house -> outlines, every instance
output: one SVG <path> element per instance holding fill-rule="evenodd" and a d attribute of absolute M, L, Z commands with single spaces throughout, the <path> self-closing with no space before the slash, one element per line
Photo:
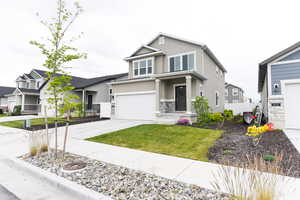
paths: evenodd
<path fill-rule="evenodd" d="M 16 80 L 16 86 L 12 92 L 8 94 L 6 94 L 7 100 L 7 104 L 9 112 L 12 112 L 14 108 L 16 105 L 20 105 L 22 114 L 36 114 L 38 113 L 40 109 L 39 104 L 39 87 L 46 81 L 47 75 L 44 71 L 36 69 L 34 69 L 28 74 L 24 74 L 19 76 Z"/>
<path fill-rule="evenodd" d="M 300 109 L 299 101 L 300 95 L 300 41 L 280 52 L 265 60 L 259 64 L 258 87 L 258 91 L 261 95 L 261 100 L 263 112 L 266 117 L 267 117 L 269 122 L 273 122 L 276 128 L 296 129 L 300 129 L 299 117 Z"/>
<path fill-rule="evenodd" d="M 108 84 L 113 81 L 116 81 L 128 78 L 128 73 L 122 73 L 118 74 L 110 75 L 100 77 L 90 78 L 84 78 L 75 76 L 71 76 L 71 84 L 75 89 L 71 92 L 80 98 L 73 100 L 77 102 L 82 102 L 84 106 L 84 112 L 91 113 L 95 114 L 100 112 L 100 103 L 107 102 L 111 102 L 113 105 L 114 103 L 111 86 Z M 47 80 L 40 88 L 40 100 L 41 110 L 40 115 L 44 115 L 46 107 L 48 116 L 54 116 L 55 114 L 53 107 L 48 103 L 49 93 L 47 90 L 49 83 Z"/>
<path fill-rule="evenodd" d="M 11 94 L 15 89 L 14 87 L 10 87 L 0 86 L 0 109 L 2 109 L 2 111 L 7 112 L 8 112 L 8 97 L 7 95 Z"/>
<path fill-rule="evenodd" d="M 243 89 L 235 85 L 229 83 L 225 83 L 225 103 L 243 103 L 245 99 L 244 97 L 244 93 Z"/>
<path fill-rule="evenodd" d="M 129 74 L 127 80 L 118 81 L 111 83 L 114 94 L 116 107 L 115 117 L 122 119 L 130 119 L 168 121 L 173 121 L 183 117 L 195 120 L 195 113 L 193 105 L 196 96 L 205 96 L 213 112 L 223 112 L 224 108 L 224 81 L 226 70 L 209 48 L 204 44 L 184 39 L 166 34 L 160 33 L 148 43 L 140 47 L 128 57 L 124 60 L 128 62 L 128 68 Z"/>

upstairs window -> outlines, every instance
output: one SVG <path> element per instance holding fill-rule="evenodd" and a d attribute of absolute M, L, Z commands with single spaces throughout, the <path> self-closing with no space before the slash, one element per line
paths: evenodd
<path fill-rule="evenodd" d="M 133 61 L 134 74 L 135 78 L 137 76 L 145 76 L 153 73 L 153 60 L 155 59 L 151 58 L 147 58 L 149 59 L 137 60 L 139 61 Z"/>
<path fill-rule="evenodd" d="M 215 96 L 216 94 L 215 99 L 216 97 L 215 101 L 217 102 L 215 102 L 217 107 L 218 105 L 219 107 L 219 92 L 216 92 Z"/>
<path fill-rule="evenodd" d="M 169 57 L 169 70 L 170 72 L 181 71 L 188 70 L 192 70 L 194 69 L 195 61 L 195 53 L 187 53 L 183 54 L 172 56 Z"/>
<path fill-rule="evenodd" d="M 239 92 L 237 88 L 233 88 L 232 91 L 232 95 L 234 96 L 238 96 Z"/>
<path fill-rule="evenodd" d="M 37 89 L 39 89 L 40 83 L 41 82 L 37 82 Z"/>

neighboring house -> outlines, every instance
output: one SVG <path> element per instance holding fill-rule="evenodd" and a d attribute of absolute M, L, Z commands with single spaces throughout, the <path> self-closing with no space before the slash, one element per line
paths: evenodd
<path fill-rule="evenodd" d="M 20 76 L 16 79 L 16 87 L 12 93 L 8 94 L 7 93 L 8 109 L 11 113 L 16 105 L 20 105 L 22 114 L 36 114 L 38 113 L 40 109 L 39 104 L 39 88 L 45 81 L 47 77 L 47 75 L 45 71 L 34 69 L 28 74 L 24 74 Z"/>
<path fill-rule="evenodd" d="M 11 87 L 10 87 L 0 86 L 0 110 L 1 108 L 4 112 L 8 112 L 8 96 L 6 96 L 10 94 L 17 88 Z"/>
<path fill-rule="evenodd" d="M 95 114 L 100 112 L 100 103 L 109 102 L 114 103 L 114 101 L 110 84 L 111 82 L 128 78 L 128 73 L 120 73 L 122 74 L 117 74 L 99 77 L 93 78 L 84 78 L 80 77 L 72 76 L 71 84 L 75 89 L 71 92 L 79 97 L 75 102 L 81 102 L 85 105 L 84 108 L 84 112 L 91 113 Z M 48 101 L 49 95 L 49 91 L 46 91 L 50 83 L 46 82 L 40 87 L 40 98 L 41 110 L 40 114 L 44 116 L 45 110 L 43 109 L 47 108 L 47 116 L 54 116 L 55 114 L 53 106 L 49 105 Z"/>
<path fill-rule="evenodd" d="M 161 33 L 146 45 L 143 45 L 125 59 L 128 63 L 129 67 L 129 76 L 127 80 L 118 81 L 112 83 L 112 88 L 114 93 L 116 105 L 116 110 L 115 117 L 126 119 L 173 121 L 183 117 L 193 119 L 195 118 L 195 113 L 193 105 L 196 96 L 205 96 L 213 112 L 223 112 L 224 108 L 224 81 L 226 70 L 207 46 L 199 43 Z"/>
<path fill-rule="evenodd" d="M 244 101 L 244 93 L 243 89 L 239 87 L 232 84 L 226 83 L 225 84 L 225 103 L 243 103 Z"/>
<path fill-rule="evenodd" d="M 300 100 L 300 41 L 284 50 L 265 60 L 259 64 L 259 71 L 258 90 L 261 95 L 261 100 L 263 111 L 269 122 L 273 122 L 276 128 L 300 129 L 299 117 L 300 109 L 299 98 Z"/>

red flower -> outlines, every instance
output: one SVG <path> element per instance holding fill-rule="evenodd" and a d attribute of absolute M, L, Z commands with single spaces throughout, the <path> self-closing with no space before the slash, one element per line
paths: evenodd
<path fill-rule="evenodd" d="M 253 115 L 252 117 L 251 115 L 251 119 L 256 119 L 257 117 Z"/>

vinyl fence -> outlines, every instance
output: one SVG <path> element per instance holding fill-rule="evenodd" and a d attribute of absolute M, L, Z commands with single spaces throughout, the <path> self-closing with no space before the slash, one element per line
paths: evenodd
<path fill-rule="evenodd" d="M 235 115 L 242 114 L 244 112 L 250 112 L 255 108 L 256 104 L 254 103 L 225 103 L 225 109 L 228 109 L 233 110 L 233 114 Z"/>

